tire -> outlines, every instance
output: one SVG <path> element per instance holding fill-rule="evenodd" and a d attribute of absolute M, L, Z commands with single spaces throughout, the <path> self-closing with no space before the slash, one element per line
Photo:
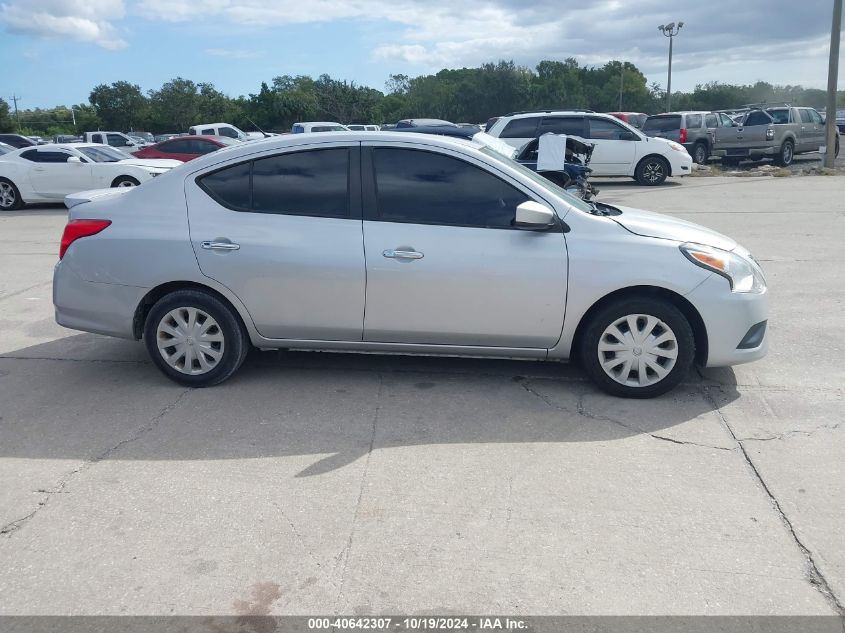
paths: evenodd
<path fill-rule="evenodd" d="M 643 159 L 637 166 L 635 172 L 635 178 L 639 184 L 647 186 L 656 186 L 664 183 L 669 173 L 669 166 L 666 160 L 658 156 L 650 156 Z"/>
<path fill-rule="evenodd" d="M 164 296 L 153 305 L 146 318 L 143 336 L 146 348 L 152 360 L 165 375 L 176 383 L 190 387 L 206 387 L 218 384 L 226 380 L 241 366 L 250 348 L 250 344 L 243 326 L 237 314 L 213 294 L 200 290 L 178 290 Z M 180 336 L 188 341 L 178 343 Z M 174 345 L 165 345 L 172 340 Z M 207 326 L 209 318 L 213 323 Z"/>
<path fill-rule="evenodd" d="M 115 178 L 111 185 L 112 188 L 125 187 L 134 187 L 140 185 L 140 182 L 136 178 L 129 176 L 120 176 Z"/>
<path fill-rule="evenodd" d="M 794 161 L 794 143 L 790 140 L 786 140 L 782 145 L 778 154 L 775 159 L 775 163 L 780 166 L 788 166 Z"/>
<path fill-rule="evenodd" d="M 4 178 L 0 178 L 0 211 L 10 211 L 17 210 L 23 207 L 24 203 L 21 197 L 20 192 L 13 182 Z"/>
<path fill-rule="evenodd" d="M 646 298 L 629 298 L 614 302 L 597 312 L 587 325 L 581 340 L 579 354 L 582 367 L 599 388 L 611 395 L 632 398 L 652 398 L 663 394 L 674 388 L 687 376 L 695 358 L 695 343 L 692 329 L 686 317 L 672 304 L 663 300 Z M 649 343 L 651 335 L 657 339 L 668 338 L 652 347 Z M 621 338 L 611 333 L 615 326 Z M 640 370 L 646 375 L 640 379 Z M 636 336 L 627 336 L 634 331 Z M 632 322 L 636 329 L 629 326 Z"/>
<path fill-rule="evenodd" d="M 702 142 L 697 142 L 693 147 L 692 157 L 694 162 L 701 165 L 706 164 L 709 157 L 709 149 L 706 143 Z"/>

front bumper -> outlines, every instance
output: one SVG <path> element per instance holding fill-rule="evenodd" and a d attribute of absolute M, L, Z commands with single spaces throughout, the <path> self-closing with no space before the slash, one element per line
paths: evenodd
<path fill-rule="evenodd" d="M 671 176 L 674 177 L 689 175 L 691 173 L 693 161 L 691 156 L 687 153 L 675 151 L 673 151 L 665 157 L 669 160 L 671 172 Z"/>
<path fill-rule="evenodd" d="M 704 321 L 708 342 L 708 353 L 705 366 L 710 367 L 728 366 L 757 360 L 765 356 L 768 350 L 768 327 L 761 328 L 759 324 L 768 320 L 768 291 L 758 294 L 730 292 L 729 282 L 719 275 L 713 274 L 686 296 L 697 310 Z M 763 330 L 761 335 L 759 329 Z"/>
<path fill-rule="evenodd" d="M 71 329 L 123 338 L 134 338 L 133 329 L 133 321 L 136 308 L 149 289 L 138 287 L 85 281 L 69 267 L 60 262 L 54 267 L 53 286 L 53 299 L 56 323 Z"/>

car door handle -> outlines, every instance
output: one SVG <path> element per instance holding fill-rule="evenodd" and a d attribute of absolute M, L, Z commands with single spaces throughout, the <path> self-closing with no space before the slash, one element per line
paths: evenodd
<path fill-rule="evenodd" d="M 208 250 L 217 250 L 232 251 L 240 249 L 240 245 L 230 242 L 204 241 L 200 243 L 202 248 Z"/>
<path fill-rule="evenodd" d="M 414 260 L 421 259 L 425 256 L 423 253 L 415 251 L 397 250 L 388 249 L 383 251 L 383 255 L 385 258 L 402 259 Z"/>

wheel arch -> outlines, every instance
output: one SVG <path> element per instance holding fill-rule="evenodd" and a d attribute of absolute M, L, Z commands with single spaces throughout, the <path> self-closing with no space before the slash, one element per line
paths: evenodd
<path fill-rule="evenodd" d="M 158 285 L 145 294 L 136 307 L 133 317 L 132 326 L 133 337 L 137 340 L 141 339 L 143 335 L 144 325 L 147 317 L 154 304 L 160 299 L 169 293 L 180 290 L 197 290 L 206 292 L 219 300 L 231 310 L 236 317 L 249 339 L 250 330 L 247 326 L 245 319 L 240 310 L 222 293 L 207 285 L 192 281 L 182 280 L 168 282 Z"/>
<path fill-rule="evenodd" d="M 609 304 L 623 299 L 644 298 L 657 298 L 665 300 L 680 310 L 687 319 L 693 331 L 696 349 L 695 362 L 702 366 L 706 365 L 708 354 L 708 339 L 706 327 L 702 318 L 697 309 L 685 298 L 676 292 L 661 287 L 644 285 L 623 288 L 612 292 L 598 299 L 581 317 L 572 340 L 570 358 L 575 358 L 588 325 L 595 314 Z"/>
<path fill-rule="evenodd" d="M 144 180 L 140 179 L 135 175 L 128 173 L 120 173 L 120 174 L 111 179 L 110 187 L 115 187 L 117 182 L 123 179 L 130 179 L 136 182 L 140 185 Z"/>

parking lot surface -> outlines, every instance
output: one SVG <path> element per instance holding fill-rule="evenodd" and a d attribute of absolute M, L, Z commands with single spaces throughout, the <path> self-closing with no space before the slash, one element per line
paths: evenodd
<path fill-rule="evenodd" d="M 770 356 L 755 364 L 697 373 L 669 395 L 650 401 L 620 400 L 599 393 L 574 366 L 529 362 L 317 353 L 254 353 L 234 379 L 214 389 L 188 390 L 168 382 L 147 359 L 142 344 L 64 330 L 52 321 L 51 275 L 66 214 L 61 206 L 0 214 L 0 556 L 0 614 L 172 614 L 459 613 L 566 614 L 841 614 L 845 593 L 845 364 L 845 263 L 845 179 L 834 176 L 794 178 L 691 178 L 656 188 L 642 188 L 630 181 L 600 182 L 600 200 L 670 213 L 729 234 L 752 251 L 767 272 L 771 297 Z"/>

